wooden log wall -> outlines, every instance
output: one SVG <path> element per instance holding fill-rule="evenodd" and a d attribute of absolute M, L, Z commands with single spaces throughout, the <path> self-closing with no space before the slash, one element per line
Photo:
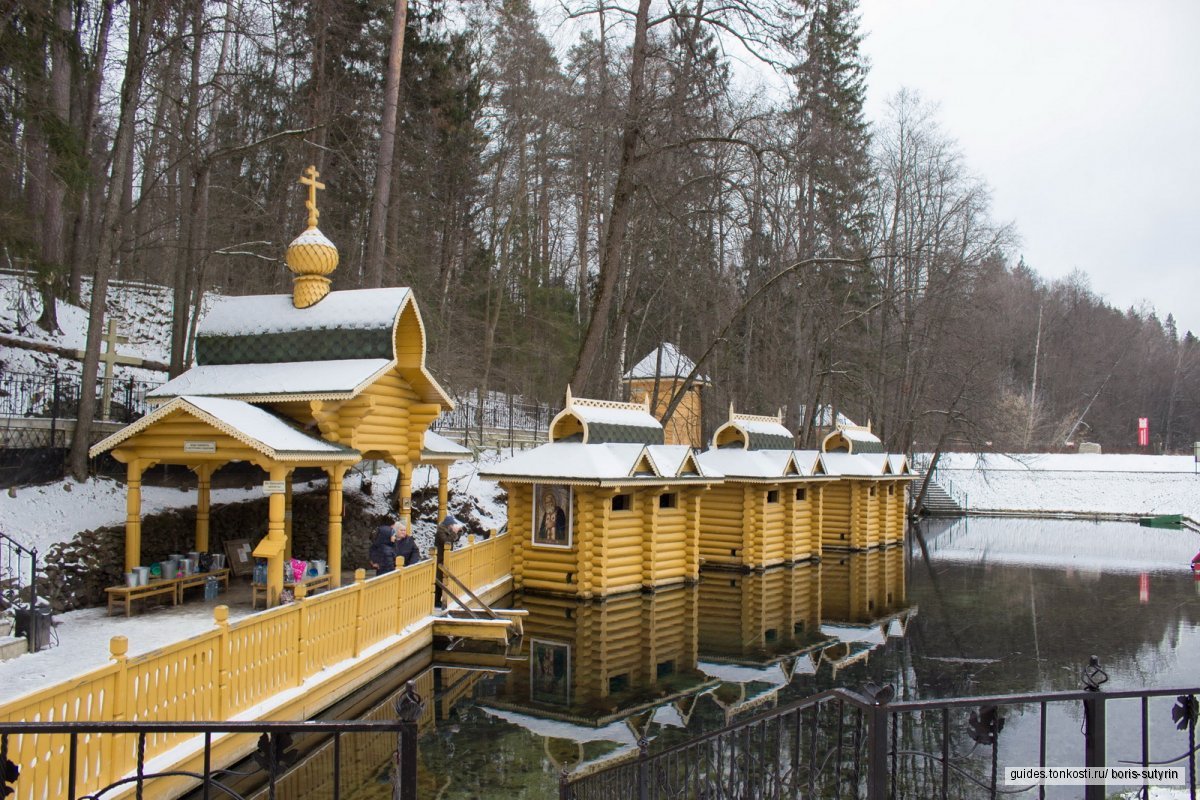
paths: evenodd
<path fill-rule="evenodd" d="M 743 552 L 744 486 L 725 484 L 712 487 L 703 497 L 699 523 L 699 555 L 706 565 L 740 566 L 744 563 Z"/>
<path fill-rule="evenodd" d="M 851 548 L 851 506 L 852 486 L 851 482 L 843 480 L 827 484 L 822 488 L 822 506 L 821 541 L 822 551 L 830 549 L 834 550 Z"/>
<path fill-rule="evenodd" d="M 786 524 L 783 492 L 787 487 L 778 485 L 753 487 L 761 510 L 761 525 L 753 534 L 759 539 L 756 562 L 748 566 L 760 568 L 782 564 L 785 560 L 785 541 L 791 526 Z"/>
<path fill-rule="evenodd" d="M 821 613 L 821 569 L 819 565 L 808 563 L 749 573 L 707 573 L 701 581 L 699 595 L 699 617 L 704 620 L 700 630 L 700 653 L 709 658 L 764 662 L 776 656 L 797 650 L 805 645 L 811 635 L 819 632 Z"/>

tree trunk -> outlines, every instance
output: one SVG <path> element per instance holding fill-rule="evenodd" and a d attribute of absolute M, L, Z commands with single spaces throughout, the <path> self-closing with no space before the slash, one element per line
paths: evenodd
<path fill-rule="evenodd" d="M 121 244 L 123 190 L 132 167 L 128 156 L 132 150 L 135 119 L 152 24 L 158 9 L 158 0 L 129 0 L 128 48 L 124 77 L 119 98 L 119 115 L 114 141 L 112 166 L 94 263 L 94 282 L 90 305 L 86 347 L 81 379 L 81 393 L 77 423 L 71 449 L 70 468 L 76 480 L 81 482 L 87 479 L 89 442 L 96 401 L 95 393 L 108 282 Z"/>
<path fill-rule="evenodd" d="M 639 0 L 631 61 L 629 97 L 626 112 L 618 170 L 610 212 L 602 249 L 598 289 L 581 349 L 570 383 L 582 397 L 599 389 L 596 366 L 608 326 L 608 319 L 622 266 L 624 246 L 635 187 L 634 163 L 643 115 L 643 89 L 648 43 L 648 19 L 650 0 Z"/>
<path fill-rule="evenodd" d="M 407 0 L 395 0 L 395 4 L 384 96 L 384 103 L 374 185 L 374 193 L 369 223 L 364 271 L 364 288 L 376 288 L 382 286 L 386 248 L 385 234 L 389 203 L 394 156 L 396 123 L 405 31 L 407 16 Z"/>

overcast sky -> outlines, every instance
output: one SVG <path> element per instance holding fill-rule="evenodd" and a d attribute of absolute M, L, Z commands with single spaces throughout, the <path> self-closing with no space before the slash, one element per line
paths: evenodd
<path fill-rule="evenodd" d="M 947 134 L 959 141 L 970 168 L 992 187 L 996 218 L 1016 224 L 1026 262 L 1045 277 L 1062 277 L 1077 268 L 1088 274 L 1093 290 L 1121 310 L 1148 300 L 1163 318 L 1173 312 L 1181 328 L 1200 332 L 1200 0 L 1140 0 L 1136 3 L 1101 0 L 861 0 L 863 50 L 870 61 L 868 117 L 881 120 L 886 98 L 906 86 L 941 106 L 938 118 Z"/>

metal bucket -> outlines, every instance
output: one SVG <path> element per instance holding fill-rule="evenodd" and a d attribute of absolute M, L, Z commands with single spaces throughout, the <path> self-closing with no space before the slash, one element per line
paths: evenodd
<path fill-rule="evenodd" d="M 172 556 L 163 562 L 163 579 L 172 579 L 177 577 L 180 569 L 180 560 Z"/>
<path fill-rule="evenodd" d="M 324 560 L 314 560 L 310 561 L 310 568 L 315 568 L 317 577 L 324 576 L 327 571 L 327 562 Z"/>
<path fill-rule="evenodd" d="M 143 586 L 149 584 L 150 568 L 143 566 L 134 567 L 134 574 L 136 582 L 134 585 Z"/>
<path fill-rule="evenodd" d="M 136 572 L 129 572 L 125 574 L 126 587 L 135 587 L 139 585 L 138 580 L 138 576 Z"/>
<path fill-rule="evenodd" d="M 224 569 L 226 565 L 226 555 L 222 553 L 211 553 L 212 563 L 211 568 L 214 570 Z"/>

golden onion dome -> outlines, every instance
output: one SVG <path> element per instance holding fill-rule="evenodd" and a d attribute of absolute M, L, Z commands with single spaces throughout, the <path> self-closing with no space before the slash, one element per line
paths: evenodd
<path fill-rule="evenodd" d="M 334 271 L 338 264 L 339 258 L 337 247 L 316 227 L 319 215 L 316 204 L 316 190 L 324 188 L 324 184 L 317 181 L 319 175 L 314 166 L 309 166 L 299 183 L 309 186 L 309 196 L 305 203 L 309 213 L 308 228 L 291 242 L 286 251 L 285 258 L 287 265 L 294 275 L 293 304 L 295 308 L 304 308 L 314 305 L 328 294 L 331 282 L 326 276 Z"/>

